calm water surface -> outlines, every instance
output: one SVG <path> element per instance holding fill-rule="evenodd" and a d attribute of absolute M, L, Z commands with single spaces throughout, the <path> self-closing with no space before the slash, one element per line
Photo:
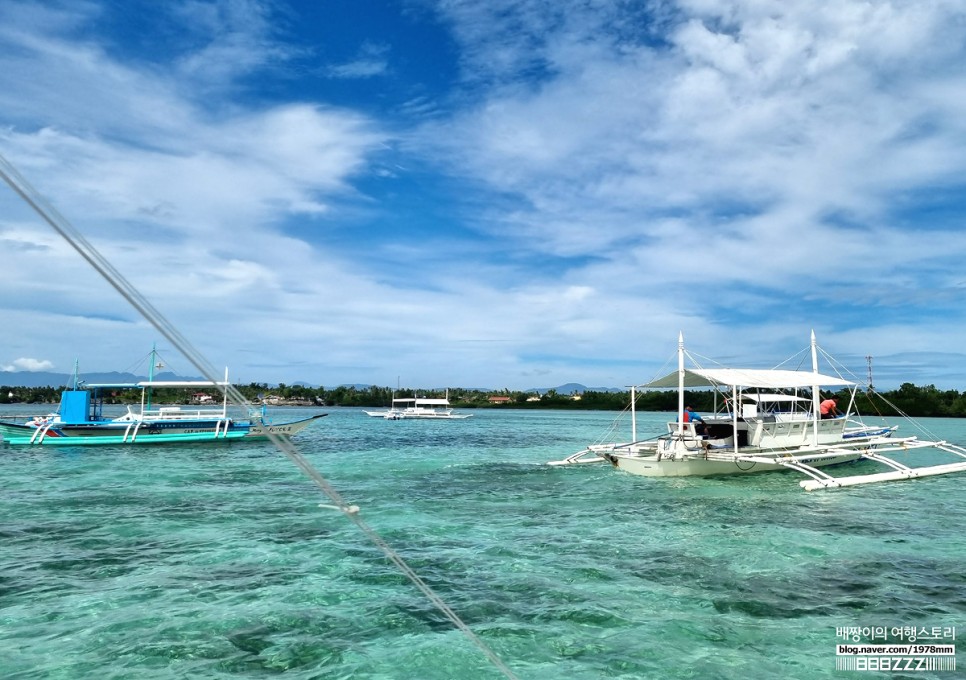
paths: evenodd
<path fill-rule="evenodd" d="M 736 478 L 660 480 L 629 476 L 606 466 L 554 468 L 544 464 L 578 450 L 604 433 L 617 414 L 546 411 L 480 411 L 469 420 L 444 422 L 383 421 L 353 409 L 328 409 L 330 415 L 296 438 L 301 451 L 520 678 L 841 678 L 852 674 L 834 671 L 837 626 L 955 626 L 966 632 L 965 474 L 807 494 L 794 473 L 774 473 Z M 270 444 L 235 443 L 219 445 L 45 449 L 1 448 L 3 489 L 0 500 L 0 677 L 15 678 L 498 678 L 503 676 L 340 513 L 317 507 L 327 499 Z M 966 444 L 966 421 L 925 421 L 935 436 Z M 277 410 L 276 420 L 293 419 L 315 411 Z M 665 416 L 646 415 L 641 430 L 658 428 Z M 956 673 L 918 673 L 877 677 L 954 677 Z"/>

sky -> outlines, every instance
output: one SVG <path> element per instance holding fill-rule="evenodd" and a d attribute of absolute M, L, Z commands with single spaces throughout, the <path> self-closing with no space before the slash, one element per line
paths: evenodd
<path fill-rule="evenodd" d="M 613 388 L 647 381 L 672 362 L 680 331 L 689 350 L 727 366 L 770 367 L 808 347 L 809 336 L 862 380 L 871 360 L 876 387 L 891 389 L 905 382 L 966 391 L 966 6 L 959 0 L 168 0 L 0 0 L 0 153 L 216 366 L 228 366 L 235 382 L 401 385 L 526 390 L 570 383 Z M 7 186 L 0 186 L 0 370 L 93 371 L 127 370 L 156 344 L 170 358 L 167 342 Z"/>

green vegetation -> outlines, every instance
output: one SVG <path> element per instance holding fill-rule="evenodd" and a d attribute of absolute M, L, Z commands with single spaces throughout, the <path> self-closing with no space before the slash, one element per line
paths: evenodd
<path fill-rule="evenodd" d="M 371 386 L 363 389 L 342 386 L 331 389 L 281 385 L 270 387 L 266 384 L 252 383 L 238 388 L 245 397 L 254 403 L 320 405 L 354 407 L 388 407 L 394 394 L 402 398 L 417 393 L 421 396 L 442 398 L 445 390 L 394 390 L 388 387 Z M 512 408 L 586 410 L 621 410 L 627 407 L 629 392 L 585 392 L 581 395 L 561 394 L 552 389 L 542 395 L 532 392 L 510 391 L 483 391 L 449 388 L 449 399 L 455 408 Z M 871 401 L 864 392 L 857 395 L 857 412 L 864 414 L 898 415 L 897 410 L 914 417 L 966 417 L 966 394 L 953 390 L 939 390 L 933 385 L 922 387 L 905 382 L 896 390 L 880 393 L 883 398 Z M 0 386 L 0 404 L 15 403 L 58 403 L 62 389 L 47 387 L 35 388 Z M 637 409 L 641 411 L 674 411 L 677 407 L 677 394 L 673 390 L 638 393 Z M 153 403 L 190 403 L 193 395 L 200 391 L 220 400 L 217 390 L 158 389 L 152 396 Z M 714 393 L 707 391 L 688 391 L 685 402 L 701 413 L 714 411 Z M 140 390 L 118 391 L 105 401 L 118 404 L 140 402 Z M 504 397 L 503 403 L 490 403 L 490 397 Z M 843 392 L 839 396 L 844 398 L 848 395 Z"/>
<path fill-rule="evenodd" d="M 59 403 L 61 393 L 63 388 L 43 387 L 16 387 L 2 386 L 0 389 L 0 404 L 19 403 Z"/>

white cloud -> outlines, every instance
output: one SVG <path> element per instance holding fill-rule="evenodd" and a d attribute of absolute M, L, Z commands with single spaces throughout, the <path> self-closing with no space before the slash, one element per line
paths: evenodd
<path fill-rule="evenodd" d="M 27 371 L 31 372 L 48 371 L 54 368 L 53 362 L 46 360 L 41 360 L 23 357 L 15 360 L 9 365 L 0 366 L 0 371 L 4 372 Z"/>
<path fill-rule="evenodd" d="M 433 112 L 432 123 L 415 130 L 322 101 L 318 90 L 297 99 L 247 99 L 239 94 L 254 73 L 267 78 L 304 51 L 281 40 L 281 29 L 258 3 L 182 3 L 187 35 L 167 63 L 117 59 L 96 32 L 97 4 L 80 5 L 68 12 L 17 5 L 44 16 L 25 23 L 11 9 L 0 23 L 0 142 L 2 149 L 84 234 L 214 360 L 245 364 L 235 374 L 243 380 L 392 383 L 406 369 L 422 382 L 531 387 L 530 378 L 618 385 L 650 374 L 642 360 L 672 351 L 678 328 L 711 357 L 738 345 L 777 357 L 789 343 L 799 348 L 813 325 L 834 343 L 890 356 L 962 331 L 961 312 L 953 311 L 966 241 L 952 217 L 915 221 L 917 194 L 958 184 L 964 168 L 963 10 L 953 3 L 681 1 L 634 8 L 612 3 L 476 2 L 449 0 L 437 6 L 460 49 L 461 87 L 433 98 L 418 91 L 402 109 Z M 30 333 L 8 352 L 72 361 L 74 349 L 102 348 L 111 359 L 138 354 L 157 337 L 65 244 L 39 226 L 11 196 L 0 194 L 4 317 Z M 352 81 L 392 73 L 398 47 L 372 41 L 348 63 L 316 65 L 312 72 Z M 408 224 L 393 213 L 394 191 L 419 204 L 422 173 L 441 169 L 454 208 L 427 197 Z M 404 159 L 390 171 L 373 160 L 382 154 Z M 388 189 L 366 194 L 373 180 Z"/>
<path fill-rule="evenodd" d="M 666 211 L 685 214 L 689 235 L 701 242 L 716 241 L 722 227 L 750 254 L 762 250 L 761 231 L 740 224 L 766 226 L 777 245 L 797 234 L 827 235 L 830 215 L 840 213 L 862 222 L 869 239 L 904 240 L 887 221 L 895 192 L 961 176 L 965 160 L 954 151 L 962 141 L 961 117 L 947 114 L 960 106 L 962 97 L 925 98 L 915 95 L 953 77 L 947 69 L 935 82 L 923 70 L 950 54 L 949 42 L 936 46 L 930 35 L 948 33 L 948 17 L 961 12 L 942 2 L 900 9 L 864 3 L 756 3 L 705 2 L 683 4 L 698 13 L 670 34 L 677 50 L 667 53 L 644 44 L 612 50 L 613 33 L 596 34 L 570 22 L 567 31 L 545 35 L 539 54 L 552 63 L 551 73 L 538 88 L 503 88 L 450 124 L 432 125 L 426 139 L 458 140 L 446 151 L 500 191 L 517 193 L 528 208 L 513 215 L 486 215 L 491 224 L 507 223 L 503 236 L 564 254 L 582 252 L 606 257 L 626 238 L 654 251 L 653 263 L 668 262 L 668 248 L 652 249 Z M 823 269 L 810 248 L 787 248 L 793 269 Z M 878 254 L 880 259 L 911 252 L 905 248 Z M 580 54 L 580 60 L 564 56 L 565 49 Z M 768 277 L 771 285 L 793 285 Z M 609 221 L 601 225 L 602 209 Z"/>
<path fill-rule="evenodd" d="M 326 75 L 332 78 L 343 79 L 369 78 L 376 76 L 386 75 L 389 68 L 387 57 L 389 50 L 388 46 L 364 43 L 357 57 L 351 61 L 345 63 L 329 65 L 325 70 Z"/>

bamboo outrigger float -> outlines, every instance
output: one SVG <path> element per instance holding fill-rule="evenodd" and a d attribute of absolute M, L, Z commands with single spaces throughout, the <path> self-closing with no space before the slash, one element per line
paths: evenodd
<path fill-rule="evenodd" d="M 635 404 L 637 387 L 631 387 L 632 440 L 628 442 L 592 445 L 552 465 L 565 465 L 609 462 L 616 468 L 636 475 L 660 477 L 733 475 L 792 469 L 810 478 L 799 483 L 806 490 L 824 489 L 955 473 L 966 471 L 966 448 L 944 441 L 926 441 L 913 437 L 893 438 L 898 426 L 866 425 L 853 411 L 858 384 L 840 377 L 818 372 L 818 351 L 814 331 L 811 336 L 812 371 L 777 369 L 686 368 L 683 335 L 678 336 L 678 370 L 642 386 L 649 389 L 678 388 L 678 417 L 667 424 L 667 433 L 644 440 L 638 440 Z M 724 398 L 713 416 L 705 417 L 703 430 L 696 429 L 694 422 L 685 422 L 684 389 L 710 387 Z M 920 449 L 939 450 L 959 458 L 956 462 L 913 468 L 885 454 L 904 453 Z M 848 407 L 842 417 L 824 418 L 820 415 L 821 389 L 848 390 Z M 831 476 L 823 468 L 865 459 L 890 468 L 884 472 L 838 477 Z"/>

